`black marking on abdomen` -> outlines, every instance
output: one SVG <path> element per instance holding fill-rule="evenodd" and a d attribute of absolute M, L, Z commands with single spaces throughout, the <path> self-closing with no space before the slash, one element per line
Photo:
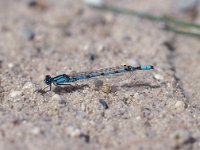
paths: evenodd
<path fill-rule="evenodd" d="M 119 71 L 117 70 L 115 71 L 113 72 L 115 73 L 119 73 Z"/>
<path fill-rule="evenodd" d="M 125 70 L 127 71 L 131 71 L 131 66 L 126 66 Z"/>
<path fill-rule="evenodd" d="M 86 75 L 87 78 L 91 78 L 91 75 Z"/>

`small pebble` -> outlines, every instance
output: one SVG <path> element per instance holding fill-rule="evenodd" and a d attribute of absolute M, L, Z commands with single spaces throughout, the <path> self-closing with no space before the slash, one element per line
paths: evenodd
<path fill-rule="evenodd" d="M 97 80 L 99 79 L 95 80 L 94 79 L 95 90 L 99 90 L 103 85 L 103 81 L 101 80 Z"/>
<path fill-rule="evenodd" d="M 70 126 L 67 128 L 67 132 L 69 136 L 74 137 L 80 137 L 82 133 L 81 130 L 72 126 Z"/>
<path fill-rule="evenodd" d="M 35 35 L 34 40 L 35 41 L 39 42 L 43 41 L 45 37 L 44 36 L 43 34 L 39 33 Z"/>
<path fill-rule="evenodd" d="M 62 99 L 60 95 L 56 94 L 52 96 L 52 100 L 61 101 Z"/>
<path fill-rule="evenodd" d="M 140 94 L 136 92 L 133 97 L 134 99 L 133 98 L 134 103 L 138 104 L 136 105 L 141 105 L 143 97 L 144 96 L 138 95 Z"/>
<path fill-rule="evenodd" d="M 184 143 L 188 141 L 190 141 L 190 139 L 193 139 L 189 131 L 188 131 L 184 129 L 182 129 L 175 131 L 171 136 L 175 141 L 176 139 L 176 142 L 180 143 Z"/>
<path fill-rule="evenodd" d="M 98 56 L 94 53 L 90 53 L 89 56 L 90 61 L 94 61 L 97 57 Z"/>
<path fill-rule="evenodd" d="M 20 125 L 23 120 L 24 119 L 15 118 L 17 119 L 15 119 L 11 122 L 15 125 Z"/>
<path fill-rule="evenodd" d="M 11 98 L 15 98 L 22 95 L 22 92 L 20 91 L 13 91 L 9 94 Z"/>
<path fill-rule="evenodd" d="M 8 67 L 11 68 L 15 67 L 14 66 L 14 64 L 12 63 L 8 63 Z"/>
<path fill-rule="evenodd" d="M 111 86 L 108 85 L 108 84 L 104 84 L 106 85 L 103 85 L 101 89 L 104 93 L 108 94 L 111 93 L 112 89 Z"/>
<path fill-rule="evenodd" d="M 88 44 L 87 42 L 83 47 L 84 52 L 85 51 L 89 50 L 90 46 L 89 42 Z"/>
<path fill-rule="evenodd" d="M 140 99 L 139 93 L 135 93 L 134 96 L 135 99 Z"/>
<path fill-rule="evenodd" d="M 107 47 L 103 44 L 99 44 L 101 45 L 98 45 L 97 50 L 99 52 L 101 52 L 105 50 L 106 48 Z"/>
<path fill-rule="evenodd" d="M 184 110 L 186 108 L 186 104 L 182 101 L 177 101 L 175 105 L 175 108 L 179 110 Z"/>
<path fill-rule="evenodd" d="M 41 0 L 31 0 L 28 4 L 29 7 L 38 8 L 36 9 L 42 10 L 46 10 L 48 8 L 48 4 L 45 2 Z"/>
<path fill-rule="evenodd" d="M 154 74 L 154 78 L 158 80 L 164 80 L 164 77 L 162 75 L 158 74 Z"/>
<path fill-rule="evenodd" d="M 29 91 L 29 90 L 33 91 L 37 88 L 36 87 L 33 83 L 29 82 L 26 82 L 23 87 L 22 89 L 23 93 L 25 91 Z"/>
<path fill-rule="evenodd" d="M 81 109 L 82 111 L 86 111 L 86 105 L 82 103 L 81 105 Z"/>
<path fill-rule="evenodd" d="M 34 135 L 38 135 L 42 132 L 41 131 L 39 127 L 34 127 L 31 131 L 32 134 Z"/>
<path fill-rule="evenodd" d="M 108 109 L 109 108 L 107 102 L 101 99 L 99 101 L 101 105 L 102 105 L 104 109 Z"/>
<path fill-rule="evenodd" d="M 142 117 L 138 116 L 137 115 L 136 120 L 141 120 L 141 118 Z"/>
<path fill-rule="evenodd" d="M 173 52 L 174 50 L 175 52 L 175 48 L 176 49 L 174 45 L 174 41 L 165 41 L 163 44 L 168 50 Z"/>
<path fill-rule="evenodd" d="M 35 33 L 32 29 L 26 28 L 22 30 L 22 35 L 25 39 L 30 40 L 34 40 L 35 34 Z"/>
<path fill-rule="evenodd" d="M 52 96 L 52 100 L 57 101 L 58 101 L 58 103 L 63 105 L 64 104 L 65 106 L 66 102 L 60 95 L 56 94 Z"/>
<path fill-rule="evenodd" d="M 80 137 L 83 138 L 84 138 L 85 142 L 88 143 L 89 143 L 90 139 L 90 136 L 87 134 L 81 134 Z"/>

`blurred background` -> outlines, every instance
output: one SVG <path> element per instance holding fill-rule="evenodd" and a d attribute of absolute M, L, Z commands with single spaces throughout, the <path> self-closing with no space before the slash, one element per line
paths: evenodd
<path fill-rule="evenodd" d="M 200 68 L 199 62 L 200 52 L 200 45 L 199 41 L 200 33 L 200 9 L 199 0 L 91 0 L 64 0 L 60 1 L 50 0 L 0 0 L 0 149 L 48 149 L 94 149 L 199 149 L 199 126 Z M 85 71 L 118 66 L 124 64 L 135 66 L 148 64 L 156 66 L 154 71 L 137 72 L 128 76 L 115 76 L 80 82 L 82 86 L 71 89 L 55 89 L 48 93 L 32 92 L 45 86 L 43 82 L 46 73 L 54 76 L 65 73 Z"/>

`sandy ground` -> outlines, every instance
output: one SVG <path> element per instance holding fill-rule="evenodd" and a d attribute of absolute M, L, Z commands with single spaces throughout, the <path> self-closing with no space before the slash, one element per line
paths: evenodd
<path fill-rule="evenodd" d="M 160 30 L 160 24 L 151 22 L 128 16 L 92 9 L 85 5 L 82 1 L 64 0 L 57 1 L 53 0 L 49 1 L 36 7 L 30 5 L 28 0 L 0 0 L 0 149 L 9 150 L 19 149 L 24 150 L 46 149 L 50 150 L 87 149 L 142 149 L 173 149 L 177 150 L 181 149 L 196 150 L 200 149 L 200 100 L 200 67 L 199 63 L 200 51 L 199 39 L 168 33 Z M 145 71 L 139 71 L 127 74 L 107 76 L 76 82 L 72 87 L 54 88 L 50 93 L 33 92 L 46 86 L 43 81 L 46 74 L 54 76 L 59 74 L 91 70 L 116 66 L 126 64 L 135 66 L 143 64 L 151 64 L 155 66 L 155 70 Z M 175 9 L 173 0 L 133 0 L 115 1 L 108 1 L 113 4 L 151 13 L 158 15 L 162 14 L 173 15 L 180 19 L 191 18 Z M 197 14 L 193 21 L 200 22 L 200 18 Z"/>

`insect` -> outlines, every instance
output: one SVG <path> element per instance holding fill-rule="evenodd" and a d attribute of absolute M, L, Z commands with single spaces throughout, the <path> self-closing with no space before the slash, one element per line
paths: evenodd
<path fill-rule="evenodd" d="M 71 83 L 75 82 L 79 80 L 92 78 L 95 77 L 109 75 L 113 74 L 129 72 L 139 70 L 149 70 L 154 69 L 154 67 L 150 65 L 143 65 L 136 67 L 124 65 L 123 66 L 119 66 L 111 68 L 107 68 L 94 71 L 88 72 L 82 72 L 68 75 L 66 74 L 59 75 L 54 77 L 49 76 L 51 75 L 46 75 L 44 80 L 45 84 L 47 84 L 50 88 L 50 92 L 51 90 L 51 85 L 54 84 L 55 86 L 66 85 L 72 85 L 69 83 Z"/>

